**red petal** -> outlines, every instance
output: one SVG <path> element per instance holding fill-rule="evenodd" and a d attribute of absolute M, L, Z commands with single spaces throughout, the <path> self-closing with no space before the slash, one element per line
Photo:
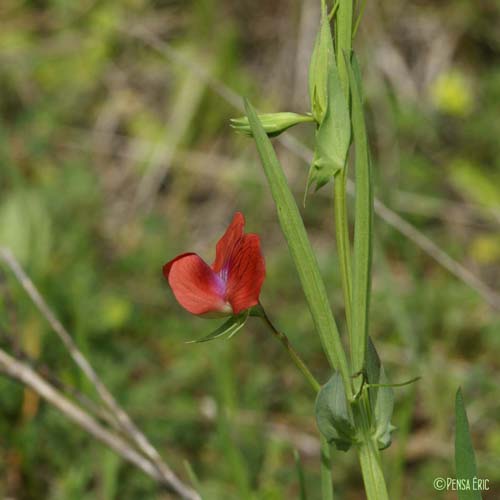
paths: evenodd
<path fill-rule="evenodd" d="M 243 235 L 245 220 L 243 214 L 240 212 L 236 212 L 231 223 L 224 234 L 218 242 L 216 246 L 216 257 L 212 267 L 215 272 L 219 273 L 223 267 L 225 267 L 231 258 L 236 246 Z"/>
<path fill-rule="evenodd" d="M 225 284 L 217 274 L 197 255 L 193 253 L 186 253 L 177 257 L 163 266 L 163 274 L 168 281 L 179 304 L 192 314 L 199 315 L 209 313 L 231 313 L 230 305 L 224 300 L 225 290 Z"/>
<path fill-rule="evenodd" d="M 259 235 L 253 234 L 247 234 L 242 236 L 234 248 L 228 267 L 227 289 L 226 294 L 227 299 L 232 307 L 234 314 L 238 313 L 258 304 L 260 291 L 265 277 L 265 262 L 261 252 Z"/>

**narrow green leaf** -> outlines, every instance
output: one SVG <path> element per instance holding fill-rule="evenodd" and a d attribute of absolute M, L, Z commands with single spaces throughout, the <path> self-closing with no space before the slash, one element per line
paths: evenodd
<path fill-rule="evenodd" d="M 257 148 L 277 210 L 279 221 L 297 270 L 315 326 L 330 364 L 340 372 L 346 384 L 348 398 L 352 396 L 349 371 L 345 354 L 331 309 L 325 287 L 297 205 L 288 185 L 286 178 L 270 141 L 262 127 L 253 106 L 245 100 L 246 111 L 255 140 Z"/>
<path fill-rule="evenodd" d="M 357 79 L 352 69 L 348 58 L 346 56 L 352 100 L 352 121 L 355 149 L 355 182 L 356 186 L 355 199 L 355 220 L 353 258 L 352 325 L 351 343 L 353 371 L 357 372 L 363 369 L 367 346 L 369 311 L 369 301 L 371 281 L 373 201 L 371 181 L 371 166 L 361 94 Z"/>
<path fill-rule="evenodd" d="M 456 478 L 458 481 L 463 480 L 470 484 L 470 489 L 458 489 L 458 500 L 482 500 L 481 492 L 473 489 L 473 479 L 477 476 L 477 467 L 469 429 L 469 426 L 461 389 L 459 388 L 456 393 L 455 410 L 456 423 L 455 440 L 455 458 Z"/>
<path fill-rule="evenodd" d="M 355 54 L 354 52 L 351 57 L 351 67 L 354 74 L 358 90 L 360 95 L 361 101 L 363 104 L 364 102 L 364 94 L 362 84 L 361 70 L 360 69 L 359 63 Z"/>
<path fill-rule="evenodd" d="M 356 35 L 362 18 L 367 4 L 367 0 L 360 0 L 361 5 L 358 8 L 358 14 L 356 20 L 354 24 L 353 33 L 352 37 L 354 38 Z"/>
<path fill-rule="evenodd" d="M 215 330 L 209 334 L 199 339 L 189 341 L 185 342 L 189 344 L 194 343 L 200 343 L 214 340 L 220 338 L 224 336 L 228 336 L 228 339 L 232 338 L 244 325 L 249 316 L 249 312 L 248 310 L 243 313 L 239 315 L 230 317 L 229 319 Z"/>
<path fill-rule="evenodd" d="M 294 458 L 295 462 L 299 481 L 300 493 L 300 500 L 307 500 L 307 493 L 305 481 L 305 476 L 299 452 L 294 448 Z"/>
<path fill-rule="evenodd" d="M 348 407 L 342 378 L 338 372 L 335 372 L 328 382 L 321 388 L 316 399 L 315 410 L 316 421 L 321 434 L 326 438 L 329 443 L 334 443 L 338 450 L 347 451 L 356 440 L 356 430 Z"/>

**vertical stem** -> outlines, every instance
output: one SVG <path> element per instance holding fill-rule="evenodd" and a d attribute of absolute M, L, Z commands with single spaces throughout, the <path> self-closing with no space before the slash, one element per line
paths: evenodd
<path fill-rule="evenodd" d="M 359 401 L 359 405 L 355 414 L 356 423 L 361 435 L 362 442 L 358 446 L 358 456 L 362 473 L 367 500 L 389 500 L 389 499 L 381 462 L 380 452 L 374 439 L 371 430 L 370 404 L 368 398 L 368 392 L 364 392 Z"/>
<path fill-rule="evenodd" d="M 340 262 L 342 283 L 350 345 L 352 345 L 351 330 L 352 306 L 352 284 L 351 251 L 349 236 L 346 198 L 347 162 L 334 181 L 334 211 L 337 247 Z M 341 85 L 347 100 L 349 100 L 349 79 L 345 61 L 344 54 L 350 54 L 352 46 L 353 0 L 339 0 L 335 21 L 336 57 Z M 350 123 L 344 125 L 351 127 Z"/>
<path fill-rule="evenodd" d="M 338 253 L 341 273 L 341 277 L 345 306 L 346 317 L 350 344 L 352 343 L 351 337 L 352 297 L 352 281 L 351 258 L 351 253 L 349 235 L 347 210 L 346 195 L 346 184 L 347 172 L 345 167 L 335 178 L 334 183 L 334 206 L 335 228 Z"/>
<path fill-rule="evenodd" d="M 326 440 L 323 436 L 320 437 L 321 447 L 321 482 L 322 500 L 333 500 L 334 498 L 332 476 L 331 455 L 331 451 L 330 446 Z"/>
<path fill-rule="evenodd" d="M 339 5 L 336 17 L 335 27 L 336 43 L 336 52 L 340 81 L 347 99 L 349 95 L 349 81 L 347 69 L 345 62 L 344 55 L 345 53 L 350 58 L 352 47 L 353 11 L 353 0 L 339 0 Z"/>
<path fill-rule="evenodd" d="M 387 489 L 385 483 L 379 452 L 372 440 L 370 440 L 361 445 L 358 450 L 358 454 L 364 483 L 367 500 L 389 500 Z"/>

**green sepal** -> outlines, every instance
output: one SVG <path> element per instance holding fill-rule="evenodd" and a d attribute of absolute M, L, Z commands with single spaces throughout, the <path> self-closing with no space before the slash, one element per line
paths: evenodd
<path fill-rule="evenodd" d="M 305 115 L 292 112 L 280 112 L 278 113 L 259 114 L 258 117 L 264 130 L 269 137 L 275 137 L 290 128 L 301 123 L 314 122 L 314 118 L 309 114 Z M 253 136 L 253 134 L 248 119 L 245 115 L 244 117 L 235 118 L 230 120 L 230 126 L 236 131 L 248 136 Z"/>
<path fill-rule="evenodd" d="M 395 428 L 391 423 L 391 419 L 393 414 L 394 400 L 394 395 L 392 387 L 382 386 L 384 387 L 369 387 L 368 390 L 370 404 L 375 423 L 375 436 L 379 449 L 384 449 L 391 445 L 391 434 Z M 379 357 L 374 345 L 370 337 L 368 337 L 366 356 L 366 376 L 368 384 L 387 384 L 388 381 Z"/>
<path fill-rule="evenodd" d="M 199 339 L 189 341 L 185 342 L 189 344 L 194 343 L 200 343 L 215 340 L 219 338 L 227 336 L 228 339 L 232 338 L 245 324 L 250 314 L 250 310 L 247 310 L 238 315 L 232 316 L 224 323 L 215 330 L 206 336 Z"/>
<path fill-rule="evenodd" d="M 346 395 L 342 378 L 338 372 L 335 372 L 327 383 L 321 387 L 316 399 L 315 410 L 316 421 L 319 430 L 330 444 L 335 444 L 338 450 L 346 451 L 357 441 L 355 426 L 349 411 Z"/>
<path fill-rule="evenodd" d="M 303 206 L 306 207 L 306 201 L 312 185 L 315 183 L 314 193 L 322 187 L 328 183 L 330 179 L 330 177 L 325 171 L 321 169 L 320 163 L 316 151 L 314 151 L 313 158 L 309 171 L 305 190 L 303 200 Z"/>

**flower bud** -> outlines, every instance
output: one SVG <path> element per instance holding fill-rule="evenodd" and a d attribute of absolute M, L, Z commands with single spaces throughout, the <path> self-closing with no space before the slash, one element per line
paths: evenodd
<path fill-rule="evenodd" d="M 274 137 L 280 134 L 289 128 L 301 123 L 308 122 L 314 122 L 312 115 L 304 115 L 291 112 L 281 112 L 279 113 L 259 114 L 258 117 L 265 131 L 269 137 Z M 232 128 L 239 132 L 249 136 L 252 136 L 250 125 L 247 116 L 229 120 Z"/>
<path fill-rule="evenodd" d="M 309 92 L 312 116 L 318 124 L 322 123 L 328 107 L 328 72 L 329 62 L 334 55 L 334 49 L 332 36 L 325 2 L 323 0 L 322 4 L 321 25 L 315 43 L 310 63 L 308 77 Z"/>

